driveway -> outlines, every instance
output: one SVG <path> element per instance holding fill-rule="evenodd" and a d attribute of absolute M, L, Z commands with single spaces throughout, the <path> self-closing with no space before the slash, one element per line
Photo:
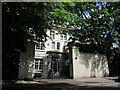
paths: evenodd
<path fill-rule="evenodd" d="M 120 90 L 120 84 L 119 82 L 115 82 L 114 79 L 108 78 L 83 78 L 79 79 L 36 79 L 32 81 L 24 81 L 22 80 L 16 81 L 9 83 L 3 83 L 3 85 L 2 90 L 83 90 L 81 89 L 88 90 L 94 90 L 103 89 L 116 90 Z"/>

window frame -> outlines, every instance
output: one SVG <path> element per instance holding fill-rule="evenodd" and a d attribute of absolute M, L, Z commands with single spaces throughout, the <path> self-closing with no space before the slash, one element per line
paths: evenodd
<path fill-rule="evenodd" d="M 60 37 L 61 40 L 67 40 L 67 34 L 61 34 Z"/>
<path fill-rule="evenodd" d="M 64 40 L 67 40 L 67 34 L 64 35 Z"/>
<path fill-rule="evenodd" d="M 43 71 L 43 59 L 35 59 L 34 66 L 35 71 L 36 70 Z"/>
<path fill-rule="evenodd" d="M 55 50 L 55 42 L 52 42 L 52 44 L 51 48 Z"/>
<path fill-rule="evenodd" d="M 64 37 L 62 33 L 60 36 L 61 41 L 62 40 L 64 40 Z"/>
<path fill-rule="evenodd" d="M 35 47 L 36 50 L 45 50 L 45 43 L 44 42 L 40 42 L 36 44 Z M 40 46 L 37 46 L 38 45 Z"/>
<path fill-rule="evenodd" d="M 50 37 L 51 39 L 55 39 L 55 31 L 50 31 Z"/>
<path fill-rule="evenodd" d="M 57 50 L 60 50 L 60 42 L 57 42 Z"/>

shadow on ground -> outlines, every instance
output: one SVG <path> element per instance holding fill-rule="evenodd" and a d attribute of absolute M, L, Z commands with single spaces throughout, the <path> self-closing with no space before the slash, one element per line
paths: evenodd
<path fill-rule="evenodd" d="M 120 82 L 120 78 L 116 78 L 114 79 L 107 79 L 110 80 L 114 80 L 116 82 Z"/>
<path fill-rule="evenodd" d="M 120 90 L 120 88 L 116 87 L 99 87 L 95 86 L 97 87 L 83 86 L 79 86 L 66 83 L 45 83 L 44 81 L 44 84 L 38 84 L 40 83 L 34 84 L 19 84 L 13 83 L 7 84 L 3 84 L 2 90 L 100 90 L 98 89 L 103 90 Z"/>
<path fill-rule="evenodd" d="M 120 79 L 115 79 L 115 82 L 120 82 Z"/>

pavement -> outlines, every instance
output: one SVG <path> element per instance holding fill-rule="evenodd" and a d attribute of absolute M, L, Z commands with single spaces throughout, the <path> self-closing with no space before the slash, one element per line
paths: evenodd
<path fill-rule="evenodd" d="M 113 90 L 120 90 L 120 82 L 115 82 L 115 79 L 118 79 L 115 77 L 107 77 L 105 78 L 88 78 L 72 79 L 35 79 L 32 81 L 28 81 L 20 80 L 4 83 L 3 81 L 2 86 L 2 90 L 35 90 L 33 89 L 38 90 L 57 90 L 55 89 L 60 90 L 79 90 L 83 89 L 85 90 L 85 89 L 89 90 L 87 89 L 95 90 L 100 89 L 98 88 Z"/>

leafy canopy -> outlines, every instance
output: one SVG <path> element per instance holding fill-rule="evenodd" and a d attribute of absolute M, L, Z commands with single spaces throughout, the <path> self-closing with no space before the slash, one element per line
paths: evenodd
<path fill-rule="evenodd" d="M 92 45 L 97 45 L 98 47 L 97 46 L 98 51 L 101 50 L 107 53 L 109 49 L 110 51 L 113 43 L 117 43 L 119 45 L 118 41 L 120 36 L 120 32 L 119 31 L 120 27 L 119 22 L 120 24 L 120 15 L 119 17 L 120 10 L 119 3 L 105 3 L 101 2 L 97 3 L 96 2 L 92 3 L 92 2 L 87 3 L 81 2 L 46 2 L 32 3 L 28 2 L 26 3 L 22 3 L 18 2 L 20 3 L 3 3 L 3 27 L 5 36 L 9 34 L 14 36 L 15 40 L 16 40 L 15 36 L 19 36 L 18 38 L 23 40 L 29 39 L 34 40 L 34 39 L 38 40 L 42 40 L 43 38 L 47 37 L 46 33 L 46 29 L 50 28 L 52 23 L 54 24 L 63 26 L 65 30 L 63 31 L 72 35 L 77 38 L 80 42 L 81 43 L 88 43 Z M 35 37 L 33 36 L 36 35 Z"/>

